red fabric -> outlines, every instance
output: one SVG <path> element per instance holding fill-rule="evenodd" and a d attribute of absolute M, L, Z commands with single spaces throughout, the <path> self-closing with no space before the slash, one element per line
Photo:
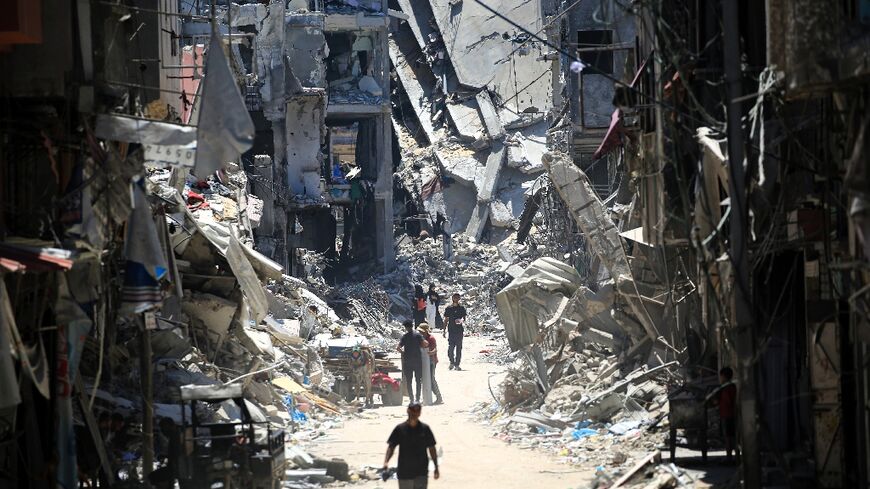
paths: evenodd
<path fill-rule="evenodd" d="M 375 372 L 371 377 L 373 385 L 379 386 L 383 384 L 389 385 L 394 391 L 398 391 L 400 387 L 400 383 L 388 375 L 384 373 L 380 372 Z"/>
<path fill-rule="evenodd" d="M 597 160 L 601 158 L 623 144 L 622 136 L 625 131 L 623 124 L 622 111 L 618 108 L 612 113 L 610 125 L 604 138 L 593 155 L 593 160 Z"/>
<path fill-rule="evenodd" d="M 188 193 L 188 208 L 192 210 L 205 209 L 209 209 L 209 204 L 205 200 L 204 196 L 191 190 Z"/>
<path fill-rule="evenodd" d="M 422 200 L 429 198 L 433 194 L 443 191 L 443 184 L 441 179 L 439 176 L 435 176 L 428 182 L 423 185 L 421 189 L 420 195 Z"/>
<path fill-rule="evenodd" d="M 720 418 L 734 418 L 736 415 L 736 400 L 737 390 L 735 385 L 731 384 L 720 390 L 718 400 L 719 412 Z"/>
<path fill-rule="evenodd" d="M 430 353 L 437 351 L 437 344 L 436 339 L 433 335 L 428 334 L 424 337 L 429 344 L 428 348 Z M 436 365 L 438 361 L 437 353 L 431 356 L 431 357 Z"/>

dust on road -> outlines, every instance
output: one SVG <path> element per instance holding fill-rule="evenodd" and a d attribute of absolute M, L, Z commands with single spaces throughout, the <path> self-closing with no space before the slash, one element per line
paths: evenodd
<path fill-rule="evenodd" d="M 441 478 L 435 482 L 430 475 L 430 488 L 474 488 L 525 489 L 543 487 L 556 489 L 585 487 L 594 474 L 558 462 L 545 454 L 513 446 L 491 436 L 490 430 L 474 421 L 469 413 L 475 403 L 491 398 L 486 382 L 490 376 L 502 371 L 503 367 L 482 361 L 478 352 L 487 347 L 487 340 L 477 337 L 467 337 L 464 344 L 463 371 L 451 371 L 447 370 L 446 353 L 439 347 L 441 362 L 435 372 L 446 404 L 423 408 L 422 421 L 431 426 L 439 446 Z M 378 407 L 365 413 L 363 417 L 348 420 L 343 427 L 332 431 L 326 437 L 310 446 L 313 451 L 327 458 L 344 458 L 353 470 L 368 466 L 380 467 L 383 461 L 387 437 L 394 426 L 405 419 L 405 407 Z M 384 482 L 378 480 L 361 483 L 352 486 L 366 489 L 399 487 L 395 480 Z M 392 466 L 398 460 L 394 455 Z M 493 379 L 493 386 L 497 385 L 497 379 Z"/>

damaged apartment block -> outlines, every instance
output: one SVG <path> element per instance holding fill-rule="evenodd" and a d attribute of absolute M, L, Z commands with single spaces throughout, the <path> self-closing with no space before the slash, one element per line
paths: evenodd
<path fill-rule="evenodd" d="M 248 86 L 248 106 L 257 129 L 254 147 L 243 157 L 248 171 L 255 174 L 254 185 L 265 188 L 257 193 L 268 196 L 256 237 L 258 248 L 271 251 L 271 258 L 283 264 L 294 275 L 303 276 L 306 272 L 300 253 L 304 250 L 315 251 L 326 259 L 326 273 L 329 279 L 355 265 L 375 261 L 388 270 L 395 259 L 392 243 L 392 133 L 389 116 L 389 61 L 387 46 L 389 19 L 385 2 L 274 2 L 267 4 L 234 5 L 225 19 L 240 33 L 250 33 L 250 46 L 238 49 Z"/>
<path fill-rule="evenodd" d="M 403 220 L 433 221 L 439 212 L 447 219 L 446 232 L 451 233 L 464 232 L 476 241 L 496 243 L 508 236 L 519 220 L 526 201 L 544 170 L 540 158 L 546 150 L 547 116 L 553 107 L 550 71 L 552 63 L 544 57 L 549 48 L 528 36 L 521 28 L 493 15 L 482 4 L 475 2 L 397 0 L 401 15 L 394 28 L 388 48 L 395 75 L 393 120 L 402 153 L 402 166 L 398 173 L 405 201 Z M 497 11 L 511 11 L 513 18 L 520 19 L 531 32 L 541 29 L 543 16 L 540 3 L 487 2 Z"/>

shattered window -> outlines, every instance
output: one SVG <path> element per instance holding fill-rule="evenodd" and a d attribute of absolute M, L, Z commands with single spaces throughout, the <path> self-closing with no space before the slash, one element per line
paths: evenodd
<path fill-rule="evenodd" d="M 613 74 L 613 52 L 611 46 L 613 42 L 613 30 L 586 30 L 578 32 L 578 56 L 580 60 L 584 65 L 592 67 L 601 72 L 608 74 Z"/>

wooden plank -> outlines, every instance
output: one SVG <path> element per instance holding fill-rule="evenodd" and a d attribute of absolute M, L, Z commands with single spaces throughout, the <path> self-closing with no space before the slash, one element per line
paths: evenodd
<path fill-rule="evenodd" d="M 80 375 L 77 375 L 75 383 L 81 410 L 84 416 L 86 425 L 93 439 L 107 482 L 111 487 L 115 482 L 114 477 L 115 473 L 112 469 L 109 459 L 105 450 L 105 445 L 100 432 L 98 425 L 88 404 L 83 383 Z"/>

